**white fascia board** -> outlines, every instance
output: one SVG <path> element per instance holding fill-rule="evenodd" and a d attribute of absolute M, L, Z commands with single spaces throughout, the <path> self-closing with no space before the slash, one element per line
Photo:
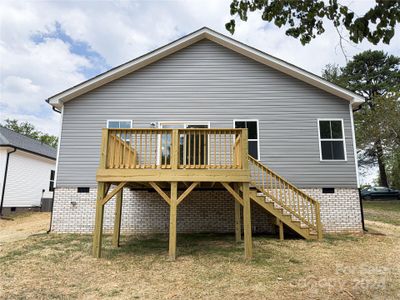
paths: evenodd
<path fill-rule="evenodd" d="M 364 102 L 364 98 L 354 93 L 329 82 L 315 75 L 274 57 L 260 51 L 228 37 L 213 31 L 207 28 L 203 28 L 195 32 L 140 57 L 127 63 L 110 70 L 85 82 L 53 96 L 48 99 L 49 103 L 56 108 L 61 108 L 62 104 L 76 97 L 114 80 L 126 75 L 152 63 L 174 53 L 203 39 L 207 39 L 252 59 L 312 85 L 329 93 L 333 94 L 350 102 L 353 108 L 358 106 Z"/>

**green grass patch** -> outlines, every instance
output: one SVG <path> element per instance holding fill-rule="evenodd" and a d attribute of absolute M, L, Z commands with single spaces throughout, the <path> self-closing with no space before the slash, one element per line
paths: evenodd
<path fill-rule="evenodd" d="M 78 251 L 84 251 L 91 244 L 91 237 L 87 235 L 65 234 L 45 234 L 41 235 L 33 236 L 27 240 L 33 241 L 27 245 L 22 245 L 4 255 L 0 256 L 0 263 L 11 263 L 15 260 L 29 258 L 29 255 L 42 255 L 43 250 L 49 249 L 53 251 L 51 256 L 47 259 L 57 261 L 57 259 L 69 255 Z"/>
<path fill-rule="evenodd" d="M 400 200 L 372 201 L 365 201 L 364 199 L 363 203 L 364 211 L 364 215 L 366 220 L 376 221 L 390 224 L 400 226 Z"/>

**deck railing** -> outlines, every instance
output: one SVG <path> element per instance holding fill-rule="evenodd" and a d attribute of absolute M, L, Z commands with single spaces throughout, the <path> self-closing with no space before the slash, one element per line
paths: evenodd
<path fill-rule="evenodd" d="M 247 159 L 247 129 L 209 129 L 201 128 L 179 129 L 152 129 L 103 129 L 102 153 L 103 165 L 107 169 L 243 169 L 243 157 Z"/>
<path fill-rule="evenodd" d="M 322 227 L 320 217 L 320 203 L 305 193 L 282 177 L 249 155 L 249 164 L 251 183 L 261 192 L 276 204 L 280 206 L 285 210 L 290 213 L 292 217 L 305 224 L 309 227 L 317 232 L 319 238 L 322 238 Z"/>

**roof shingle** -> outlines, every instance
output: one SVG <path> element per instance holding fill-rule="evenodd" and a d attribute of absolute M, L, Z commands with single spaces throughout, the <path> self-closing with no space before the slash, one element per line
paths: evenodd
<path fill-rule="evenodd" d="M 7 128 L 0 126 L 0 146 L 8 146 L 15 147 L 19 149 L 38 154 L 42 156 L 45 156 L 49 158 L 56 159 L 57 153 L 56 149 L 46 144 L 41 143 L 41 142 L 13 131 Z"/>

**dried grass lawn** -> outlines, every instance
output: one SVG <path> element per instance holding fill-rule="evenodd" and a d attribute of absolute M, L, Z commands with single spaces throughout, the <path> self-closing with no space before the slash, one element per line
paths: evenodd
<path fill-rule="evenodd" d="M 363 201 L 364 210 L 365 218 L 369 220 L 382 222 L 400 226 L 400 200 L 373 200 L 369 201 Z"/>
<path fill-rule="evenodd" d="M 175 263 L 167 260 L 168 239 L 164 236 L 125 237 L 121 248 L 113 249 L 109 238 L 105 239 L 104 257 L 98 260 L 91 257 L 91 237 L 82 235 L 40 234 L 27 239 L 0 245 L 0 299 L 37 299 L 60 298 L 100 299 L 104 298 L 125 299 L 281 299 L 400 299 L 400 226 L 376 221 L 367 221 L 369 233 L 361 235 L 327 236 L 321 242 L 290 239 L 281 242 L 272 237 L 259 236 L 254 238 L 254 259 L 248 263 L 243 260 L 243 244 L 235 244 L 233 235 L 178 235 L 178 257 Z"/>

